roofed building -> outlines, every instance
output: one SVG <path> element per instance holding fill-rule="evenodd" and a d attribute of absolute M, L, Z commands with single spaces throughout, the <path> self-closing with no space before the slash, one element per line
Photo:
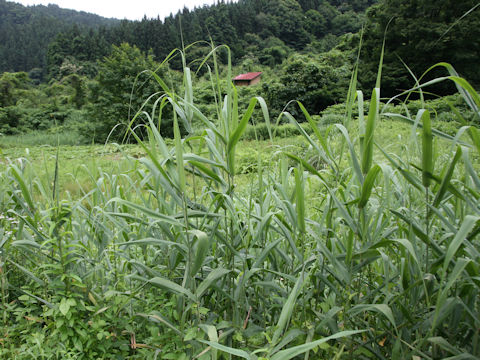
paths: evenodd
<path fill-rule="evenodd" d="M 248 86 L 256 84 L 260 82 L 262 72 L 251 72 L 249 73 L 241 74 L 237 76 L 233 79 L 234 84 L 238 86 Z"/>

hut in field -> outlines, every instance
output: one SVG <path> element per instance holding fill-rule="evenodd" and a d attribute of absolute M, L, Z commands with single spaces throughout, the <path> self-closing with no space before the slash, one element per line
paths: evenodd
<path fill-rule="evenodd" d="M 248 86 L 256 84 L 260 82 L 262 72 L 248 72 L 250 73 L 241 74 L 237 76 L 233 79 L 234 84 L 238 86 Z"/>

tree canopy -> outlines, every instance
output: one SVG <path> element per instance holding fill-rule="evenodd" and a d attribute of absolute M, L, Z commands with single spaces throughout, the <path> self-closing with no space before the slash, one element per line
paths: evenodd
<path fill-rule="evenodd" d="M 58 34 L 66 32 L 73 26 L 77 26 L 79 31 L 88 33 L 89 29 L 97 29 L 101 26 L 107 27 L 119 22 L 117 20 L 104 18 L 97 15 L 60 8 L 56 5 L 51 4 L 47 6 L 39 5 L 26 7 L 14 2 L 4 0 L 0 0 L 0 72 L 30 71 L 34 69 L 40 69 L 40 77 L 46 76 L 46 57 L 48 45 L 53 41 Z"/>
<path fill-rule="evenodd" d="M 480 85 L 480 75 L 477 64 L 480 53 L 480 8 L 477 0 L 383 0 L 368 10 L 364 44 L 362 50 L 362 59 L 363 65 L 360 72 L 360 78 L 363 85 L 367 88 L 371 88 L 374 84 L 383 38 L 385 33 L 385 53 L 382 88 L 383 95 L 390 96 L 410 87 L 416 82 L 409 73 L 409 68 L 416 77 L 420 77 L 429 67 L 439 62 L 446 62 L 451 63 L 461 76 L 465 77 L 476 86 Z M 442 94 L 447 94 L 453 90 L 452 86 L 445 85 L 437 90 Z M 432 73 L 432 77 L 438 74 Z"/>
<path fill-rule="evenodd" d="M 240 61 L 245 56 L 264 57 L 263 63 L 277 62 L 284 58 L 288 50 L 302 50 L 310 42 L 332 34 L 337 36 L 350 32 L 357 32 L 361 26 L 366 8 L 377 0 L 350 0 L 346 1 L 322 0 L 299 1 L 295 0 L 240 0 L 234 4 L 220 1 L 216 5 L 199 7 L 191 11 L 186 8 L 164 19 L 155 18 L 136 21 L 106 19 L 95 15 L 61 9 L 54 5 L 27 7 L 0 0 L 0 66 L 0 71 L 37 71 L 42 79 L 59 78 L 58 71 L 64 61 L 80 66 L 85 75 L 95 76 L 95 69 L 90 65 L 110 53 L 112 45 L 119 45 L 126 42 L 136 46 L 143 52 L 152 51 L 157 60 L 163 60 L 173 48 L 182 48 L 182 38 L 185 45 L 198 41 L 212 41 L 216 44 L 227 44 L 232 50 L 234 61 Z M 274 40 L 284 45 L 266 50 L 264 46 L 256 46 L 250 41 L 253 33 L 261 42 Z"/>
<path fill-rule="evenodd" d="M 88 121 L 84 126 L 84 132 L 93 133 L 96 141 L 104 142 L 112 130 L 117 127 L 112 133 L 111 140 L 121 140 L 125 134 L 130 120 L 148 97 L 157 91 L 157 86 L 146 70 L 155 71 L 158 65 L 154 61 L 151 54 L 145 55 L 138 48 L 125 43 L 118 46 L 113 46 L 112 54 L 101 61 L 98 66 L 99 70 L 96 81 L 91 83 L 88 111 Z"/>

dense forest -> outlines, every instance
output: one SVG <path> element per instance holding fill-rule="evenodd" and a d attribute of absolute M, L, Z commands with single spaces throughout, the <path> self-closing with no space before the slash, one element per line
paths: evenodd
<path fill-rule="evenodd" d="M 172 49 L 198 41 L 212 41 L 217 44 L 228 44 L 233 52 L 233 58 L 237 60 L 252 52 L 261 58 L 262 63 L 270 64 L 280 62 L 288 49 L 301 50 L 314 40 L 319 40 L 330 34 L 336 36 L 349 32 L 354 33 L 358 31 L 364 21 L 364 10 L 376 1 L 370 0 L 338 1 L 325 1 L 321 0 L 303 1 L 286 0 L 278 1 L 264 1 L 242 0 L 236 3 L 220 2 L 214 6 L 205 6 L 191 11 L 186 8 L 162 20 L 145 18 L 141 21 L 118 21 L 105 19 L 95 15 L 60 9 L 55 5 L 27 7 L 15 3 L 4 1 L 0 2 L 0 19 L 3 49 L 0 55 L 0 71 L 30 71 L 35 68 L 45 69 L 61 65 L 58 60 L 62 57 L 70 57 L 80 62 L 97 60 L 108 54 L 110 44 L 119 45 L 125 41 L 145 52 L 151 50 L 158 60 L 163 60 Z M 29 58 L 36 59 L 37 63 L 29 63 Z M 48 46 L 48 56 L 45 51 Z"/>
<path fill-rule="evenodd" d="M 87 31 L 101 27 L 108 27 L 119 22 L 114 19 L 106 19 L 94 14 L 64 9 L 52 4 L 47 6 L 39 5 L 27 7 L 14 2 L 0 0 L 0 72 L 10 72 L 23 71 L 30 72 L 31 78 L 42 79 L 46 65 L 46 56 L 48 47 L 58 34 L 69 31 L 73 25 Z"/>
<path fill-rule="evenodd" d="M 163 19 L 146 17 L 140 21 L 105 19 L 95 15 L 60 9 L 54 5 L 26 7 L 10 2 L 0 1 L 1 34 L 0 51 L 0 71 L 4 71 L 0 79 L 0 132 L 7 135 L 36 130 L 75 128 L 85 140 L 104 141 L 112 127 L 120 123 L 128 123 L 129 115 L 139 108 L 144 98 L 157 90 L 153 82 L 144 76 L 134 89 L 134 79 L 143 70 L 156 70 L 173 49 L 196 44 L 185 51 L 188 66 L 196 71 L 201 97 L 209 104 L 208 85 L 201 82 L 208 66 L 198 69 L 202 59 L 211 51 L 211 45 L 227 44 L 230 50 L 219 52 L 221 62 L 226 65 L 229 56 L 236 72 L 263 71 L 262 85 L 255 88 L 256 94 L 263 97 L 274 114 L 280 113 L 287 102 L 293 99 L 300 100 L 312 114 L 318 114 L 329 106 L 344 101 L 352 70 L 361 44 L 359 87 L 372 88 L 384 35 L 386 42 L 383 94 L 391 96 L 410 87 L 428 67 L 440 61 L 452 63 L 456 70 L 475 85 L 480 83 L 480 76 L 476 68 L 480 45 L 472 40 L 480 37 L 480 20 L 475 0 L 448 1 L 349 0 L 241 0 L 236 2 L 219 1 L 216 5 L 182 10 Z M 180 56 L 175 56 L 160 71 L 176 79 L 175 71 L 183 67 Z M 451 84 L 436 88 L 437 95 L 447 95 L 455 89 Z M 171 134 L 171 128 L 165 127 L 164 134 Z M 129 100 L 136 91 L 141 95 Z"/>

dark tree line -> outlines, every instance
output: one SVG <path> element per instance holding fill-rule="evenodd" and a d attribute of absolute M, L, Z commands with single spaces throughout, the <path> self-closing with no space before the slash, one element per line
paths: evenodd
<path fill-rule="evenodd" d="M 72 10 L 62 9 L 55 5 L 44 6 L 40 5 L 27 7 L 17 3 L 0 0 L 0 72 L 33 71 L 32 77 L 41 78 L 45 75 L 47 47 L 55 39 L 58 34 L 68 31 L 74 23 L 83 32 L 87 32 L 92 29 L 102 26 L 111 26 L 119 21 L 112 19 L 106 19 L 96 15 Z"/>
<path fill-rule="evenodd" d="M 340 1 L 334 5 L 335 1 L 315 0 L 306 1 L 288 0 L 241 0 L 235 3 L 220 1 L 214 6 L 204 6 L 190 11 L 186 9 L 168 17 L 163 22 L 159 19 L 145 19 L 134 22 L 123 22 L 109 31 L 109 41 L 115 44 L 126 41 L 134 44 L 144 51 L 152 50 L 157 59 L 163 59 L 171 50 L 182 45 L 182 35 L 184 44 L 190 44 L 196 41 L 212 41 L 216 44 L 228 44 L 232 50 L 234 59 L 240 59 L 252 50 L 257 50 L 256 56 L 264 49 L 252 49 L 252 37 L 264 42 L 275 37 L 287 47 L 294 50 L 302 50 L 310 42 L 321 39 L 329 34 L 339 35 L 350 32 L 354 33 L 359 30 L 364 20 L 363 13 L 375 0 L 362 1 L 362 0 Z"/>
<path fill-rule="evenodd" d="M 360 80 L 366 89 L 374 87 L 382 43 L 387 23 L 385 55 L 382 79 L 382 95 L 387 96 L 392 96 L 413 86 L 416 82 L 405 65 L 418 77 L 431 66 L 439 62 L 447 62 L 453 65 L 459 74 L 464 77 L 476 87 L 480 86 L 480 73 L 478 69 L 478 61 L 480 53 L 480 7 L 477 0 L 384 0 L 367 11 L 367 22 L 360 75 Z M 448 82 L 435 87 L 435 93 L 440 94 L 446 94 L 454 91 L 454 86 Z M 448 75 L 445 70 L 439 70 L 430 74 L 426 79 Z"/>
<path fill-rule="evenodd" d="M 307 44 L 333 34 L 337 36 L 349 32 L 356 33 L 364 21 L 364 10 L 376 0 L 352 0 L 346 1 L 324 0 L 240 0 L 236 3 L 220 1 L 215 5 L 199 7 L 191 11 L 186 8 L 162 20 L 145 18 L 140 21 L 112 21 L 95 15 L 61 9 L 53 5 L 28 7 L 0 0 L 0 71 L 34 71 L 31 77 L 43 76 L 48 79 L 60 76 L 60 68 L 65 60 L 81 68 L 80 73 L 93 76 L 95 71 L 91 65 L 111 52 L 111 46 L 127 42 L 146 52 L 151 50 L 158 61 L 164 59 L 171 50 L 182 46 L 182 42 L 187 45 L 197 41 L 212 41 L 216 44 L 228 44 L 232 50 L 233 59 L 238 60 L 247 55 L 257 56 L 264 64 L 275 64 L 284 59 L 289 49 L 298 51 L 304 49 Z"/>

